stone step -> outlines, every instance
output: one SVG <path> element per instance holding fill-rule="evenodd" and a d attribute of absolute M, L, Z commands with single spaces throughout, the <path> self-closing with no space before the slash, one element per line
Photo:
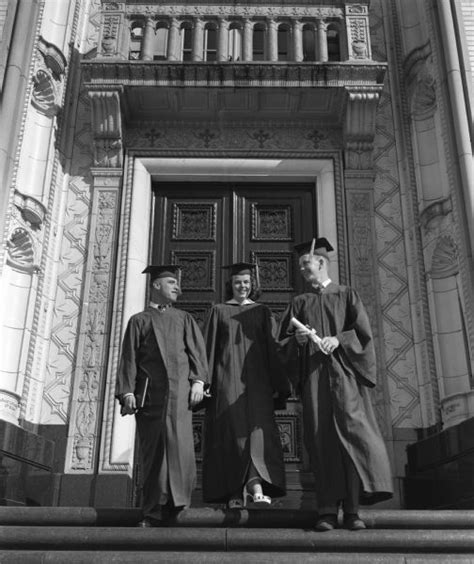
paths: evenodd
<path fill-rule="evenodd" d="M 0 550 L 69 551 L 111 551 L 118 553 L 126 551 L 145 552 L 151 551 L 210 552 L 292 552 L 313 553 L 321 552 L 332 553 L 374 553 L 417 554 L 429 553 L 450 555 L 455 554 L 474 555 L 474 530 L 410 530 L 370 529 L 356 532 L 337 530 L 324 533 L 299 529 L 266 529 L 171 527 L 148 529 L 132 527 L 26 527 L 10 526 L 0 528 Z"/>
<path fill-rule="evenodd" d="M 142 518 L 140 509 L 119 508 L 62 507 L 0 507 L 0 526 L 65 526 L 88 527 L 98 526 L 109 527 L 132 527 Z M 263 509 L 228 510 L 206 507 L 208 508 L 190 508 L 179 514 L 173 524 L 182 527 L 202 527 L 287 528 L 300 529 L 310 528 L 314 525 L 316 518 L 315 512 L 305 510 Z M 474 510 L 448 510 L 436 511 L 414 510 L 386 510 L 367 509 L 359 512 L 369 529 L 450 529 L 455 530 L 474 529 Z"/>
<path fill-rule="evenodd" d="M 74 552 L 66 551 L 0 551 L 0 563 L 5 564 L 158 564 L 287 564 L 291 560 L 295 564 L 448 564 L 473 564 L 474 558 L 461 554 L 450 555 L 430 553 L 410 555 L 393 553 L 389 554 L 379 553 L 364 553 L 336 554 L 332 552 L 306 553 L 297 552 L 292 554 L 277 552 L 265 552 L 251 553 L 237 552 L 233 553 L 223 552 L 204 552 L 191 554 L 180 552 L 131 552 L 79 551 Z"/>

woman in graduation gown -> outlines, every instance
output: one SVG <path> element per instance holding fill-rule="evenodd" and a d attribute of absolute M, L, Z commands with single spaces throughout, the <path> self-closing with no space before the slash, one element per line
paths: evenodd
<path fill-rule="evenodd" d="M 252 298 L 256 298 L 258 290 L 253 271 L 253 264 L 240 263 L 229 266 L 231 277 L 227 284 L 227 302 L 213 306 L 204 329 L 211 377 L 211 397 L 206 408 L 203 468 L 203 497 L 206 502 L 227 503 L 229 508 L 240 508 L 249 500 L 257 504 L 271 504 L 271 498 L 285 495 L 285 479 L 282 449 L 278 430 L 274 418 L 274 396 L 278 395 L 286 398 L 289 394 L 289 384 L 277 361 L 276 346 L 273 336 L 271 311 L 265 305 L 256 303 Z"/>

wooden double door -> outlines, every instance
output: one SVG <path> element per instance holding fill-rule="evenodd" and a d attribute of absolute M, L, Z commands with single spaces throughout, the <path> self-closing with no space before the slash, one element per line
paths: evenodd
<path fill-rule="evenodd" d="M 293 248 L 296 243 L 310 239 L 317 230 L 315 210 L 316 206 L 314 184 L 222 183 L 193 183 L 161 183 L 154 186 L 154 228 L 151 260 L 155 264 L 180 264 L 183 268 L 181 285 L 183 293 L 177 306 L 190 312 L 202 327 L 210 306 L 225 300 L 225 283 L 229 274 L 221 267 L 239 261 L 254 262 L 258 260 L 262 295 L 259 301 L 268 305 L 278 319 L 294 294 L 302 291 L 302 282 Z M 301 475 L 307 466 L 302 444 L 299 401 L 294 397 L 289 401 L 287 411 L 277 412 L 276 418 L 280 431 L 287 469 L 288 487 L 295 489 L 293 498 L 287 496 L 285 506 L 297 505 L 302 494 Z M 199 463 L 202 453 L 202 415 L 194 417 L 194 430 L 196 457 Z"/>

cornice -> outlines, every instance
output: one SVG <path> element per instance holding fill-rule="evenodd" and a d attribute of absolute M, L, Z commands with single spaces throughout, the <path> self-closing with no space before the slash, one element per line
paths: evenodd
<path fill-rule="evenodd" d="M 274 18 L 331 18 L 342 19 L 344 15 L 344 9 L 333 5 L 329 6 L 299 5 L 287 6 L 289 5 L 276 6 L 272 4 L 238 4 L 224 5 L 208 4 L 204 5 L 195 3 L 182 5 L 172 4 L 163 4 L 157 5 L 145 2 L 130 4 L 117 4 L 116 10 L 124 12 L 129 17 L 141 16 L 154 17 L 198 17 L 202 16 L 232 18 Z"/>
<path fill-rule="evenodd" d="M 374 62 L 354 63 L 273 63 L 251 63 L 247 62 L 237 63 L 201 63 L 197 62 L 183 63 L 136 61 L 114 61 L 108 60 L 85 61 L 81 63 L 84 74 L 84 84 L 89 88 L 99 86 L 105 88 L 111 85 L 140 86 L 235 87 L 343 87 L 349 86 L 370 87 L 376 85 L 382 85 L 387 67 L 385 63 Z"/>

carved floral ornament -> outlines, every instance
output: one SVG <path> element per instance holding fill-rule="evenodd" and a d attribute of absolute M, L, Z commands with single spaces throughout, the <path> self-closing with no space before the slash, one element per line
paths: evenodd
<path fill-rule="evenodd" d="M 33 240 L 31 235 L 24 227 L 15 227 L 11 233 L 6 245 L 8 256 L 7 261 L 9 265 L 18 270 L 25 272 L 32 273 L 38 270 L 38 268 L 35 264 L 35 256 Z"/>
<path fill-rule="evenodd" d="M 39 111 L 49 117 L 54 117 L 59 111 L 61 104 L 63 89 L 63 79 L 67 63 L 65 58 L 61 51 L 52 44 L 40 38 L 38 44 L 38 51 L 36 63 L 36 68 L 33 77 L 32 105 Z"/>
<path fill-rule="evenodd" d="M 454 241 L 450 235 L 444 235 L 438 238 L 432 257 L 431 277 L 437 279 L 445 278 L 456 275 L 459 271 L 458 254 L 458 250 Z"/>

